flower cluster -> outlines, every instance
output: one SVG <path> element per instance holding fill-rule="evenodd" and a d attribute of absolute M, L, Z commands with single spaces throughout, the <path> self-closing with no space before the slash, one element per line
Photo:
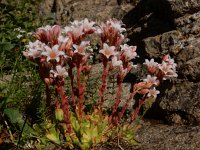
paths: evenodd
<path fill-rule="evenodd" d="M 156 98 L 159 92 L 156 88 L 162 80 L 170 79 L 177 76 L 176 71 L 176 65 L 173 59 L 168 55 L 164 56 L 161 65 L 154 61 L 154 59 L 148 60 L 146 59 L 144 64 L 147 66 L 148 73 L 147 78 L 133 85 L 132 90 L 120 112 L 116 111 L 121 101 L 122 83 L 125 77 L 130 71 L 132 69 L 134 69 L 132 61 L 138 56 L 136 51 L 137 47 L 126 44 L 126 39 L 123 34 L 126 30 L 123 26 L 122 22 L 112 18 L 99 26 L 94 22 L 87 19 L 71 22 L 70 25 L 63 28 L 58 25 L 41 27 L 33 34 L 36 39 L 34 42 L 30 42 L 26 47 L 26 49 L 23 53 L 26 58 L 38 64 L 40 76 L 46 86 L 46 91 L 47 107 L 52 109 L 52 99 L 49 86 L 53 86 L 55 88 L 54 103 L 56 109 L 62 110 L 66 127 L 66 131 L 70 133 L 74 132 L 70 120 L 70 110 L 74 110 L 74 111 L 80 120 L 84 115 L 84 95 L 86 88 L 86 79 L 92 68 L 92 64 L 90 64 L 88 60 L 92 52 L 90 51 L 92 43 L 89 35 L 94 34 L 98 35 L 100 37 L 98 42 L 100 46 L 98 50 L 100 56 L 101 56 L 103 67 L 103 71 L 101 81 L 101 85 L 99 89 L 99 99 L 94 109 L 98 109 L 101 114 L 103 113 L 102 108 L 104 101 L 104 97 L 107 86 L 107 77 L 109 77 L 109 73 L 114 70 L 117 70 L 115 75 L 117 79 L 117 84 L 118 88 L 112 109 L 112 113 L 109 117 L 109 123 L 116 126 L 120 121 L 128 105 L 136 93 L 144 96 L 139 102 L 139 106 L 133 114 L 130 121 L 133 121 L 139 110 L 139 109 L 145 100 L 150 97 Z M 66 95 L 64 87 L 66 77 L 69 77 L 71 86 L 71 95 Z M 68 100 L 70 96 L 71 101 Z"/>
<path fill-rule="evenodd" d="M 173 59 L 168 55 L 165 55 L 162 60 L 162 63 L 160 64 L 154 61 L 154 59 L 149 60 L 147 59 L 146 58 L 144 63 L 147 67 L 148 73 L 151 75 L 147 75 L 147 78 L 142 80 L 144 81 L 139 83 L 135 85 L 135 91 L 136 89 L 138 93 L 143 94 L 147 94 L 147 97 L 151 97 L 152 96 L 155 98 L 158 96 L 156 95 L 160 93 L 155 87 L 159 85 L 161 80 L 165 80 L 173 78 L 178 76 L 176 72 L 176 66 L 177 66 Z"/>
<path fill-rule="evenodd" d="M 127 30 L 121 26 L 123 26 L 123 23 L 122 22 L 115 19 L 111 19 L 107 21 L 105 22 L 107 23 L 102 23 L 100 27 L 98 29 L 97 27 L 97 32 L 101 37 L 102 43 L 108 43 L 108 45 L 112 45 L 117 47 L 121 45 L 125 40 L 125 38 L 123 34 L 122 33 Z"/>

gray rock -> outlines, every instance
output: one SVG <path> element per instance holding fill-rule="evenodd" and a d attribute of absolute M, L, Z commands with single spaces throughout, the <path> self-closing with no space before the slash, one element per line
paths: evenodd
<path fill-rule="evenodd" d="M 44 15 L 44 14 L 49 15 L 47 14 L 55 13 L 56 17 L 56 23 L 58 24 L 67 25 L 70 21 L 77 20 L 81 20 L 85 18 L 89 18 L 89 19 L 94 21 L 105 20 L 109 19 L 114 17 L 119 18 L 120 10 L 116 0 L 107 0 L 103 1 L 99 0 L 83 0 L 85 1 L 79 0 L 47 0 L 43 2 L 40 3 L 43 5 L 41 11 L 42 12 L 45 7 L 50 3 L 54 2 L 54 5 L 51 5 L 51 9 L 46 9 L 45 13 L 40 13 Z"/>
<path fill-rule="evenodd" d="M 185 80 L 186 81 L 181 80 L 177 80 L 175 84 L 170 88 L 166 90 L 164 96 L 162 97 L 161 98 L 159 105 L 161 109 L 167 112 L 166 118 L 169 123 L 188 124 L 198 124 L 200 121 L 200 103 L 199 99 L 200 93 L 200 82 L 196 83 Z M 179 118 L 176 117 L 178 116 Z"/>
<path fill-rule="evenodd" d="M 129 149 L 136 150 L 153 150 L 151 149 L 158 150 L 196 150 L 200 149 L 200 142 L 199 138 L 200 134 L 200 127 L 198 126 L 194 127 L 182 126 L 170 126 L 159 124 L 151 124 L 153 123 L 148 124 L 148 122 L 144 123 L 147 124 L 142 126 L 137 133 L 136 139 L 142 143 L 138 146 Z"/>

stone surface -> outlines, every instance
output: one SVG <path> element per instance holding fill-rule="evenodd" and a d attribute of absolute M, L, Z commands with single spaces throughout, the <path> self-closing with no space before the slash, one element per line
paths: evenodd
<path fill-rule="evenodd" d="M 164 120 L 168 123 L 187 124 L 200 124 L 199 115 L 200 108 L 197 103 L 200 103 L 199 83 L 200 73 L 200 46 L 199 42 L 200 32 L 200 2 L 196 0 L 191 1 L 187 0 L 163 0 L 156 4 L 156 0 L 141 0 L 128 12 L 124 15 L 123 20 L 129 28 L 128 33 L 130 39 L 130 43 L 138 46 L 141 62 L 143 61 L 145 57 L 153 58 L 159 61 L 163 55 L 169 53 L 175 60 L 179 77 L 172 86 L 165 85 L 167 86 L 161 89 L 161 93 L 163 93 L 156 102 L 154 107 L 149 111 L 150 115 L 147 116 L 150 117 L 157 118 L 156 114 L 158 114 L 161 110 L 163 114 L 159 118 Z"/>
<path fill-rule="evenodd" d="M 163 98 L 162 96 L 159 105 L 161 108 L 161 109 L 165 111 L 167 115 L 165 117 L 168 123 L 185 124 L 199 124 L 200 120 L 200 103 L 199 99 L 200 91 L 200 82 L 196 83 L 185 80 L 184 81 L 180 79 L 173 85 L 173 86 L 166 91 L 165 92 Z M 176 117 L 179 117 L 179 119 L 176 119 Z"/>
<path fill-rule="evenodd" d="M 137 140 L 140 141 L 140 145 L 129 149 L 138 150 L 153 150 L 151 149 L 160 150 L 196 150 L 200 149 L 200 142 L 199 138 L 200 134 L 200 127 L 198 126 L 191 127 L 185 126 L 170 126 L 159 124 L 147 124 L 149 125 L 142 126 L 139 130 L 136 137 Z"/>
<path fill-rule="evenodd" d="M 116 0 L 106 0 L 102 1 L 98 0 L 83 0 L 85 1 L 79 0 L 46 0 L 43 2 L 41 2 L 43 8 L 46 8 L 47 6 L 51 6 L 51 9 L 46 9 L 44 13 L 43 9 L 40 10 L 42 16 L 44 15 L 55 14 L 56 20 L 54 21 L 58 24 L 66 25 L 67 24 L 71 21 L 76 20 L 80 20 L 85 18 L 89 18 L 90 20 L 97 21 L 102 20 L 106 20 L 113 17 L 119 18 L 120 14 L 120 10 Z M 54 3 L 53 4 L 53 5 L 50 4 Z"/>

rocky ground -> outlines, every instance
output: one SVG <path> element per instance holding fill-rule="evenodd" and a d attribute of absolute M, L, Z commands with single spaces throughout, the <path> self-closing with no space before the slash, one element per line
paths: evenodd
<path fill-rule="evenodd" d="M 171 125 L 167 125 L 160 122 L 150 120 L 152 121 L 147 121 L 145 120 L 142 124 L 138 131 L 136 135 L 136 140 L 139 142 L 138 145 L 132 146 L 128 144 L 124 141 L 119 141 L 119 143 L 115 141 L 109 145 L 103 145 L 97 148 L 99 150 L 123 150 L 121 149 L 128 150 L 199 150 L 200 148 L 200 142 L 199 138 L 200 134 L 200 127 L 198 126 L 189 126 Z"/>

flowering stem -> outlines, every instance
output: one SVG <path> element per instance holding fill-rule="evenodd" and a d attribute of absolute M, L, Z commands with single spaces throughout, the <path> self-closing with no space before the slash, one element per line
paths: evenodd
<path fill-rule="evenodd" d="M 72 68 L 71 67 L 68 69 L 68 73 L 71 81 L 71 95 L 72 101 L 72 105 L 75 106 L 75 102 L 74 89 L 74 77 L 72 72 Z"/>
<path fill-rule="evenodd" d="M 143 98 L 139 100 L 139 105 L 138 106 L 134 111 L 131 117 L 130 124 L 135 120 L 138 115 L 140 109 L 147 96 L 147 94 L 146 94 L 142 97 Z"/>
<path fill-rule="evenodd" d="M 113 106 L 112 111 L 111 120 L 114 124 L 113 120 L 114 122 L 113 118 L 114 120 L 114 116 L 117 110 L 118 106 L 121 101 L 120 98 L 121 98 L 122 86 L 122 78 L 119 74 L 117 78 L 118 83 L 117 81 L 118 85 L 118 91 L 117 92 L 115 104 Z"/>
<path fill-rule="evenodd" d="M 59 88 L 58 86 L 58 91 L 61 97 L 62 101 L 62 107 L 64 114 L 64 120 L 66 124 L 68 132 L 69 133 L 73 132 L 72 131 L 72 129 L 70 121 L 70 114 L 69 107 L 68 98 L 69 97 L 65 96 L 64 92 L 64 88 L 65 87 L 61 86 Z"/>
<path fill-rule="evenodd" d="M 83 110 L 83 99 L 84 95 L 85 87 L 82 83 L 81 85 L 81 70 L 82 66 L 78 66 L 77 69 L 77 77 L 78 91 L 78 102 L 79 114 L 80 118 L 82 118 Z"/>
<path fill-rule="evenodd" d="M 49 110 L 51 106 L 51 99 L 50 90 L 48 85 L 45 85 L 46 101 L 46 106 Z"/>
<path fill-rule="evenodd" d="M 102 84 L 100 90 L 100 97 L 98 103 L 98 107 L 99 105 L 100 112 L 102 112 L 102 107 L 104 100 L 104 93 L 106 88 L 106 84 L 107 70 L 107 59 L 105 63 L 103 63 L 103 69 L 102 80 Z"/>
<path fill-rule="evenodd" d="M 118 118 L 117 123 L 119 123 L 124 113 L 127 108 L 129 103 L 132 99 L 135 94 L 135 92 L 131 92 L 133 93 L 130 93 L 129 97 L 126 101 L 126 102 L 122 108 L 121 112 L 118 113 Z"/>

